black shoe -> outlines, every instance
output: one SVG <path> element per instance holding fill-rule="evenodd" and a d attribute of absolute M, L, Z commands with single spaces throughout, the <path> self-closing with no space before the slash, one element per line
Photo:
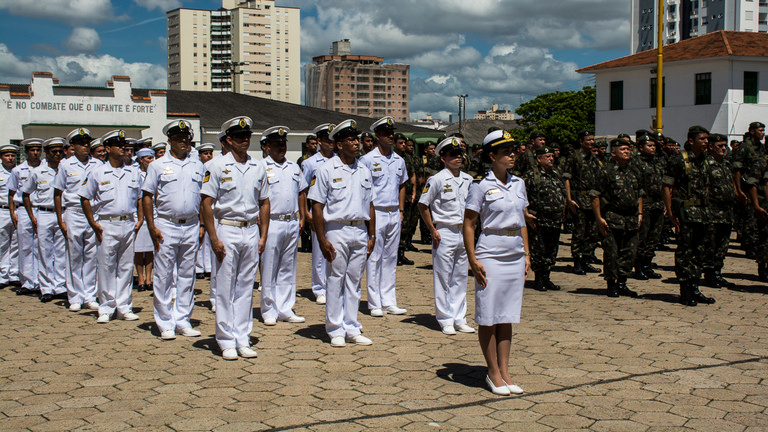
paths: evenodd
<path fill-rule="evenodd" d="M 15 287 L 21 287 L 21 282 L 19 281 L 11 281 L 7 284 L 10 286 Z"/>
<path fill-rule="evenodd" d="M 653 270 L 652 264 L 650 265 L 646 263 L 646 265 L 643 269 L 643 273 L 651 279 L 661 279 L 662 275 L 658 273 Z"/>
<path fill-rule="evenodd" d="M 23 287 L 16 290 L 16 295 L 37 295 L 38 291 L 25 288 L 24 289 Z"/>
<path fill-rule="evenodd" d="M 698 285 L 699 284 L 693 283 L 691 293 L 692 298 L 693 298 L 699 303 L 709 304 L 713 304 L 715 303 L 715 299 L 704 296 L 699 290 Z"/>
<path fill-rule="evenodd" d="M 40 297 L 40 301 L 44 303 L 45 303 L 49 302 L 53 300 L 53 295 L 51 294 L 44 294 Z"/>
<path fill-rule="evenodd" d="M 645 273 L 644 268 L 640 263 L 636 263 L 635 266 L 634 278 L 638 280 L 648 280 L 649 276 Z"/>
<path fill-rule="evenodd" d="M 702 285 L 713 288 L 721 288 L 719 281 L 716 276 L 714 270 L 708 270 L 704 272 L 704 278 L 702 282 Z"/>
<path fill-rule="evenodd" d="M 756 253 L 754 249 L 750 249 L 745 252 L 745 258 L 750 259 L 756 259 Z"/>
<path fill-rule="evenodd" d="M 687 306 L 697 306 L 698 302 L 691 296 L 690 287 L 690 282 L 684 282 L 680 284 L 680 303 Z"/>
<path fill-rule="evenodd" d="M 578 258 L 574 257 L 574 264 L 572 272 L 577 275 L 586 275 L 586 272 L 582 266 L 582 262 L 580 258 Z"/>
<path fill-rule="evenodd" d="M 205 278 L 204 274 L 202 273 L 196 273 L 195 278 L 197 280 L 201 280 Z"/>
<path fill-rule="evenodd" d="M 611 280 L 607 281 L 607 296 L 612 298 L 616 298 L 620 296 L 619 289 L 619 285 L 616 281 L 612 281 Z"/>
<path fill-rule="evenodd" d="M 582 261 L 582 269 L 588 273 L 601 273 L 601 270 L 598 269 L 585 261 Z"/>
<path fill-rule="evenodd" d="M 736 284 L 727 280 L 724 279 L 721 274 L 720 270 L 716 270 L 715 272 L 715 276 L 719 282 L 720 286 L 729 289 L 734 289 L 736 286 Z"/>
<path fill-rule="evenodd" d="M 544 281 L 544 277 L 542 276 L 537 275 L 535 278 L 534 282 L 534 286 L 533 288 L 538 291 L 544 292 L 548 290 Z"/>
<path fill-rule="evenodd" d="M 543 275 L 544 279 L 544 284 L 547 290 L 558 291 L 562 288 L 560 286 L 553 283 L 550 278 L 550 272 L 548 271 Z"/>
<path fill-rule="evenodd" d="M 638 297 L 638 293 L 628 288 L 627 284 L 626 283 L 627 278 L 625 277 L 620 277 L 619 282 L 617 282 L 618 287 L 617 288 L 618 292 L 622 295 L 627 296 L 632 298 L 636 298 Z"/>
<path fill-rule="evenodd" d="M 764 263 L 758 263 L 758 277 L 759 281 L 764 282 L 768 282 L 768 264 Z"/>
<path fill-rule="evenodd" d="M 204 275 L 204 277 L 209 278 L 211 277 L 211 272 L 205 272 Z"/>
<path fill-rule="evenodd" d="M 414 246 L 411 242 L 407 242 L 409 243 L 406 243 L 405 248 L 406 251 L 415 252 L 419 252 L 420 250 Z"/>
<path fill-rule="evenodd" d="M 586 263 L 591 264 L 602 265 L 603 263 L 603 261 L 599 259 L 596 256 L 592 255 L 591 255 L 586 257 L 585 256 L 584 260 Z"/>

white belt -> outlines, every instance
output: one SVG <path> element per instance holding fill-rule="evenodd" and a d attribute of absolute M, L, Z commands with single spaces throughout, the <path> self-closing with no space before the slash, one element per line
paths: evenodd
<path fill-rule="evenodd" d="M 199 220 L 198 216 L 193 218 L 179 219 L 161 215 L 158 215 L 157 217 L 171 222 L 177 224 L 186 224 L 195 221 Z"/>
<path fill-rule="evenodd" d="M 120 221 L 133 220 L 133 215 L 125 215 L 121 216 L 99 216 L 99 221 Z"/>
<path fill-rule="evenodd" d="M 512 236 L 516 236 L 520 234 L 522 230 L 518 229 L 514 229 L 512 230 L 506 229 L 482 229 L 482 233 L 488 235 Z"/>
<path fill-rule="evenodd" d="M 270 215 L 270 219 L 273 220 L 289 221 L 292 220 L 297 219 L 299 214 L 298 212 L 295 212 L 290 214 L 276 215 Z"/>
<path fill-rule="evenodd" d="M 225 219 L 219 219 L 218 222 L 223 225 L 238 227 L 242 228 L 243 227 L 248 227 L 253 225 L 257 223 L 257 220 L 247 221 L 241 221 Z"/>
<path fill-rule="evenodd" d="M 341 224 L 344 225 L 355 226 L 363 224 L 366 221 L 362 220 L 342 220 L 338 221 L 333 221 L 328 223 L 332 223 Z"/>

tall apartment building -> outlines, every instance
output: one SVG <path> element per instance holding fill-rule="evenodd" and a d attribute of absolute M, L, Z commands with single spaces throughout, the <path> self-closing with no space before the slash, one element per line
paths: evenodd
<path fill-rule="evenodd" d="M 167 12 L 168 74 L 168 88 L 175 90 L 214 91 L 233 92 L 300 104 L 300 12 L 298 8 L 276 7 L 274 0 L 222 0 L 222 8 L 214 11 L 180 8 Z"/>
<path fill-rule="evenodd" d="M 750 32 L 768 32 L 768 0 L 665 0 L 663 14 L 663 39 L 665 45 L 719 30 L 726 30 Z M 657 48 L 658 0 L 631 0 L 631 53 Z"/>
<path fill-rule="evenodd" d="M 515 114 L 509 110 L 500 110 L 497 104 L 492 104 L 491 110 L 482 110 L 478 111 L 478 113 L 474 115 L 474 119 L 479 120 L 514 120 Z"/>
<path fill-rule="evenodd" d="M 401 64 L 383 64 L 383 57 L 351 55 L 351 45 L 349 40 L 334 42 L 331 55 L 313 57 L 314 64 L 307 64 L 304 71 L 305 81 L 305 105 L 357 115 L 377 118 L 390 115 L 398 122 L 409 122 L 409 65 Z"/>

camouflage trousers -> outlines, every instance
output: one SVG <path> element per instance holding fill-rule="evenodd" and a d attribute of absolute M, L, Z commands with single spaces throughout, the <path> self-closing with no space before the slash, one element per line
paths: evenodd
<path fill-rule="evenodd" d="M 631 230 L 615 229 L 608 227 L 606 235 L 602 237 L 603 257 L 603 275 L 606 280 L 611 281 L 615 281 L 620 277 L 628 277 L 632 274 L 632 270 L 634 263 L 638 244 L 639 230 L 635 229 Z"/>
<path fill-rule="evenodd" d="M 531 268 L 537 275 L 542 271 L 550 271 L 555 264 L 559 247 L 560 229 L 556 228 L 537 226 L 536 230 L 529 227 L 528 232 L 531 257 Z"/>
<path fill-rule="evenodd" d="M 747 250 L 754 248 L 759 245 L 758 244 L 759 231 L 757 219 L 752 208 L 751 200 L 745 205 L 738 203 L 735 204 L 735 209 L 734 213 L 740 220 L 740 240 L 743 247 Z"/>
<path fill-rule="evenodd" d="M 639 232 L 639 238 L 637 252 L 637 259 L 651 261 L 655 256 L 655 249 L 660 241 L 664 227 L 664 209 L 655 209 L 653 210 L 644 210 L 641 224 Z"/>
<path fill-rule="evenodd" d="M 712 223 L 707 225 L 707 230 L 705 242 L 705 249 L 706 253 L 702 264 L 704 271 L 715 270 L 721 270 L 724 264 L 724 260 L 728 250 L 732 228 L 731 223 Z"/>
<path fill-rule="evenodd" d="M 595 218 L 592 209 L 580 209 L 574 216 L 574 227 L 571 239 L 571 253 L 573 257 L 578 258 L 594 255 L 594 252 L 600 240 L 600 236 Z"/>
<path fill-rule="evenodd" d="M 756 261 L 760 264 L 768 264 L 768 222 L 760 221 L 758 219 L 757 223 L 758 231 L 758 235 L 757 254 Z"/>
<path fill-rule="evenodd" d="M 707 230 L 707 225 L 702 222 L 687 222 L 681 224 L 680 232 L 677 241 L 678 245 L 675 251 L 675 273 L 680 284 L 691 281 L 696 282 L 700 277 L 703 266 L 704 257 L 708 253 L 705 247 L 706 242 L 702 241 L 706 236 Z"/>

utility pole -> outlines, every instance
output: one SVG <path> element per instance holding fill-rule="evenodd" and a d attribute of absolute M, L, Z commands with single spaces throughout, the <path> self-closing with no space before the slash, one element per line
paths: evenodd
<path fill-rule="evenodd" d="M 462 95 L 456 95 L 459 99 L 459 133 L 463 133 L 462 130 L 463 121 L 465 114 L 465 99 L 469 96 L 466 94 Z"/>
<path fill-rule="evenodd" d="M 664 83 L 663 70 L 663 55 L 662 51 L 663 43 L 663 32 L 664 0 L 658 0 L 657 42 L 657 65 L 656 94 L 656 124 L 654 125 L 655 131 L 659 134 L 663 132 L 662 112 Z"/>
<path fill-rule="evenodd" d="M 222 64 L 225 72 L 231 74 L 231 91 L 236 93 L 235 86 L 235 75 L 243 74 L 244 70 L 236 71 L 236 68 L 249 64 L 246 62 L 225 62 Z"/>

